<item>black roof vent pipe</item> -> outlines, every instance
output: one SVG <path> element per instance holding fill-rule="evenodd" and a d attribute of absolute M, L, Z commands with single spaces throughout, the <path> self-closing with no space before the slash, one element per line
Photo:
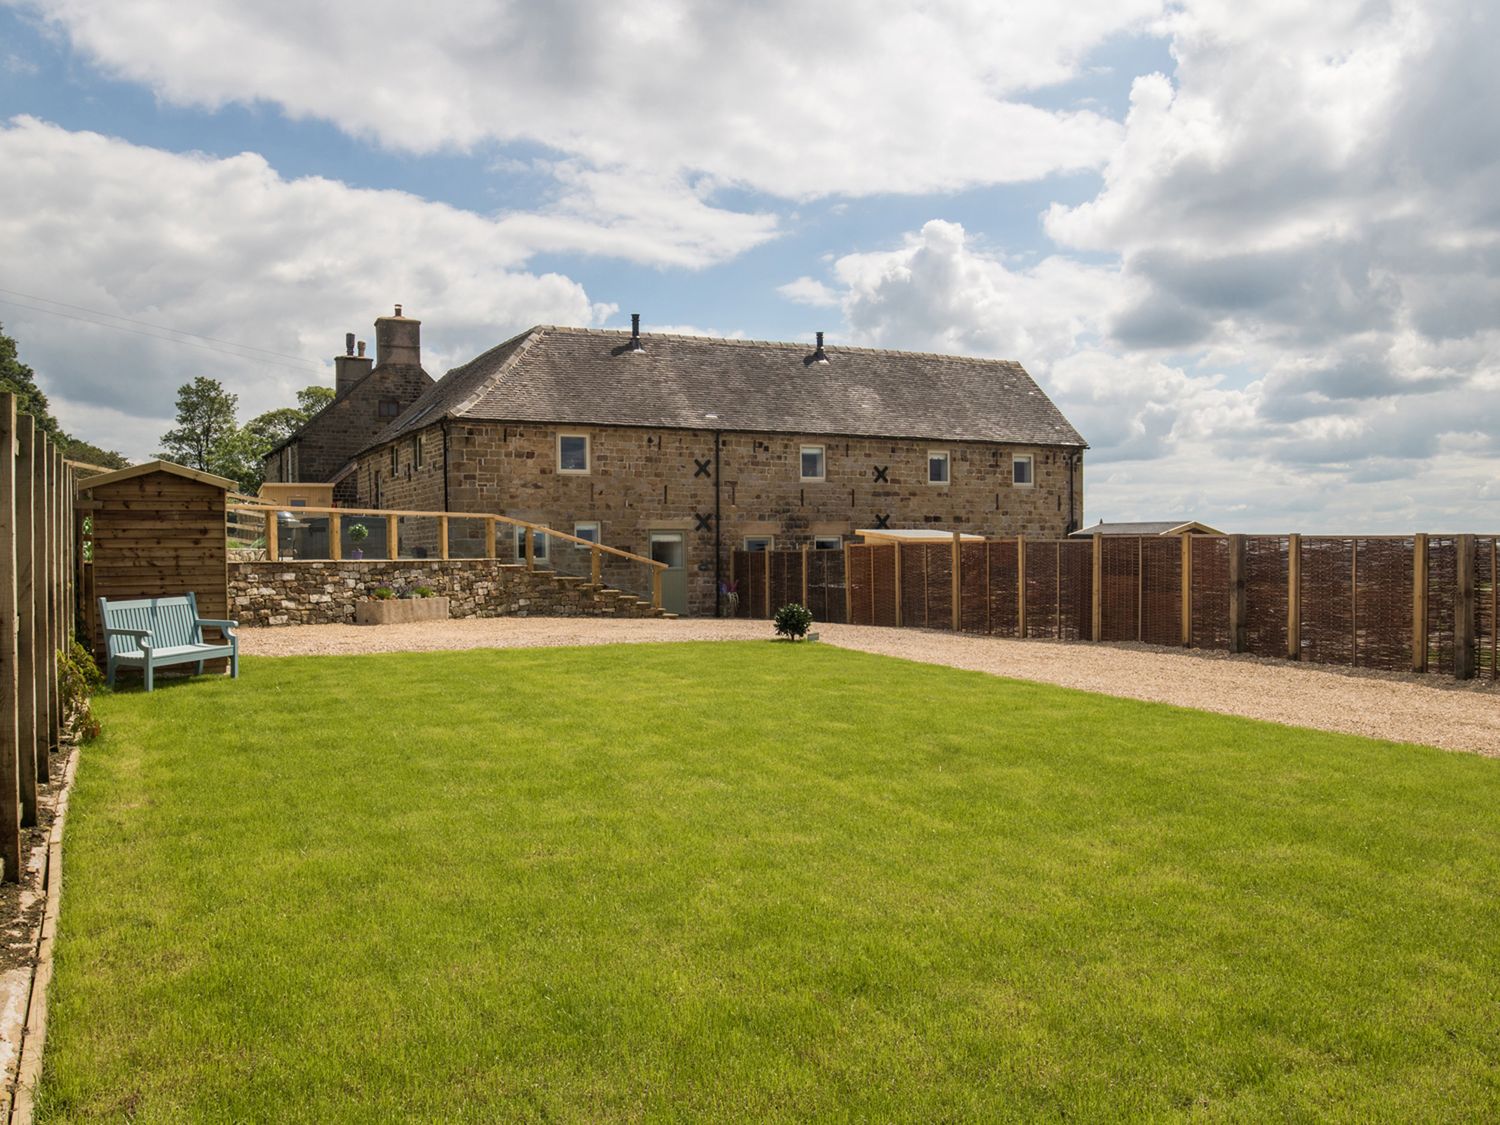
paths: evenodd
<path fill-rule="evenodd" d="M 627 350 L 630 354 L 638 354 L 645 350 L 640 338 L 640 314 L 634 312 L 631 317 L 632 322 L 631 337 Z"/>
<path fill-rule="evenodd" d="M 806 365 L 819 364 L 828 364 L 830 361 L 824 349 L 824 332 L 819 330 L 816 334 L 816 348 L 814 352 L 804 360 Z"/>

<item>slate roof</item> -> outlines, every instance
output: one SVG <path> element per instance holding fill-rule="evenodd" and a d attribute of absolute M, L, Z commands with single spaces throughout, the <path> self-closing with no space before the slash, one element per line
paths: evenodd
<path fill-rule="evenodd" d="M 1181 531 L 1206 534 L 1222 534 L 1214 529 L 1195 521 L 1178 519 L 1179 520 L 1100 523 L 1079 529 L 1071 533 L 1071 538 L 1089 538 L 1096 535 L 1159 536 Z"/>
<path fill-rule="evenodd" d="M 1075 446 L 1087 444 L 1017 362 L 863 348 L 825 347 L 828 363 L 809 362 L 811 345 L 642 333 L 643 352 L 628 355 L 629 332 L 538 325 L 450 371 L 365 448 L 373 448 L 444 419 L 953 440 Z"/>

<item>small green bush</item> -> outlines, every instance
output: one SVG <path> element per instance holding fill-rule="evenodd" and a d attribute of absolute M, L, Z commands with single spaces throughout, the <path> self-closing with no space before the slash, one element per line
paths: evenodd
<path fill-rule="evenodd" d="M 394 597 L 394 591 L 389 587 L 376 587 L 372 592 L 373 597 L 380 600 L 387 600 Z"/>
<path fill-rule="evenodd" d="M 779 608 L 774 617 L 775 632 L 779 635 L 786 636 L 795 641 L 805 637 L 814 620 L 811 612 L 800 604 L 791 603 Z"/>
<path fill-rule="evenodd" d="M 368 528 L 363 523 L 353 523 L 348 526 L 347 531 L 348 537 L 352 542 L 359 543 L 368 538 L 370 533 Z"/>
<path fill-rule="evenodd" d="M 425 586 L 419 586 L 412 589 L 412 594 L 418 598 L 429 598 L 434 596 L 435 592 L 431 587 Z"/>
<path fill-rule="evenodd" d="M 100 725 L 92 709 L 91 696 L 103 687 L 104 677 L 90 653 L 75 640 L 67 648 L 58 652 L 59 693 L 61 697 L 65 724 L 72 724 L 78 732 L 81 741 L 90 741 L 100 733 Z"/>

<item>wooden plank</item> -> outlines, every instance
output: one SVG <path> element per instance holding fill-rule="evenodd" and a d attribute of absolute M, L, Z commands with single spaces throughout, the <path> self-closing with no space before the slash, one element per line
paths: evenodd
<path fill-rule="evenodd" d="M 45 576 L 45 521 L 37 521 L 37 514 L 46 503 L 45 490 L 36 487 L 34 467 L 37 461 L 39 432 L 31 415 L 18 415 L 15 496 L 15 562 L 17 597 L 17 748 L 21 827 L 30 827 L 37 824 L 38 690 L 40 655 L 47 641 L 43 632 L 44 616 L 37 613 L 45 594 L 38 579 Z M 45 734 L 43 730 L 41 761 L 45 761 Z"/>
<path fill-rule="evenodd" d="M 61 646 L 62 625 L 60 572 L 58 568 L 59 557 L 61 474 L 63 458 L 54 445 L 47 441 L 45 487 L 47 491 L 46 516 L 47 524 L 46 613 L 46 643 L 40 654 L 39 665 L 47 688 L 49 750 L 60 750 L 64 722 L 60 694 L 60 671 L 57 654 Z"/>
<path fill-rule="evenodd" d="M 330 557 L 331 561 L 342 561 L 342 520 L 339 514 L 331 514 L 328 518 L 329 546 Z"/>
<path fill-rule="evenodd" d="M 596 547 L 591 550 L 591 583 L 596 586 L 601 585 L 601 562 L 602 556 L 599 549 Z"/>
<path fill-rule="evenodd" d="M 1413 538 L 1412 637 L 1412 667 L 1414 672 L 1427 672 L 1429 659 L 1428 630 L 1429 537 L 1427 533 L 1416 533 Z"/>
<path fill-rule="evenodd" d="M 1102 640 L 1103 565 L 1102 556 L 1102 535 L 1096 532 L 1092 537 L 1092 591 L 1091 622 L 1092 638 L 1095 642 Z"/>
<path fill-rule="evenodd" d="M 448 560 L 450 556 L 449 533 L 449 518 L 446 514 L 438 517 L 439 560 Z"/>
<path fill-rule="evenodd" d="M 397 515 L 386 515 L 387 533 L 387 559 L 392 560 L 397 560 L 399 556 L 399 524 Z"/>
<path fill-rule="evenodd" d="M 1024 534 L 1018 534 L 1016 539 L 1017 553 L 1017 635 L 1021 639 L 1027 637 L 1026 610 L 1026 567 L 1025 538 Z"/>
<path fill-rule="evenodd" d="M 961 579 L 961 533 L 955 530 L 952 534 L 952 557 L 951 576 L 952 602 L 951 615 L 953 631 L 960 632 L 962 624 L 961 603 L 962 590 Z"/>
<path fill-rule="evenodd" d="M 659 609 L 662 607 L 662 576 L 663 572 L 655 569 L 652 573 L 652 604 L 654 608 Z"/>
<path fill-rule="evenodd" d="M 1188 534 L 1180 535 L 1181 543 L 1180 576 L 1180 627 L 1181 643 L 1183 647 L 1191 647 L 1192 609 L 1192 536 Z"/>
<path fill-rule="evenodd" d="M 0 863 L 5 881 L 19 883 L 22 863 L 20 818 L 18 698 L 18 596 L 16 565 L 17 412 L 15 395 L 0 393 Z"/>
<path fill-rule="evenodd" d="M 809 548 L 805 543 L 801 548 L 801 603 L 805 609 L 809 606 Z"/>
<path fill-rule="evenodd" d="M 1229 649 L 1231 653 L 1244 653 L 1248 647 L 1248 627 L 1246 609 L 1245 540 L 1243 534 L 1228 535 L 1229 553 Z"/>
<path fill-rule="evenodd" d="M 279 551 L 277 513 L 273 511 L 268 511 L 265 516 L 264 538 L 268 561 L 279 561 Z M 96 541 L 96 564 L 98 546 Z"/>
<path fill-rule="evenodd" d="M 1470 533 L 1456 536 L 1457 554 L 1457 574 L 1454 605 L 1454 675 L 1457 680 L 1468 680 L 1475 676 L 1475 536 Z"/>
<path fill-rule="evenodd" d="M 1288 536 L 1287 599 L 1288 608 L 1287 631 L 1287 655 L 1289 659 L 1301 661 L 1301 626 L 1302 610 L 1301 587 L 1301 534 L 1293 533 Z"/>
<path fill-rule="evenodd" d="M 534 551 L 535 546 L 534 539 L 534 534 L 528 526 L 522 536 L 523 544 L 524 561 L 526 569 L 533 570 L 535 566 Z"/>

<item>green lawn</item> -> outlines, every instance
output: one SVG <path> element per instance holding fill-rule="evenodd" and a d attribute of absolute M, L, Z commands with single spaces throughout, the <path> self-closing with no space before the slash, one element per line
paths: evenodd
<path fill-rule="evenodd" d="M 767 642 L 245 661 L 241 681 L 203 680 L 101 699 L 105 737 L 85 750 L 68 821 L 63 909 L 41 1104 L 43 1121 L 431 1121 L 679 1119 L 1093 1120 L 1118 1118 L 1480 1120 L 1500 1111 L 1500 761 L 1122 701 L 834 649 Z"/>

